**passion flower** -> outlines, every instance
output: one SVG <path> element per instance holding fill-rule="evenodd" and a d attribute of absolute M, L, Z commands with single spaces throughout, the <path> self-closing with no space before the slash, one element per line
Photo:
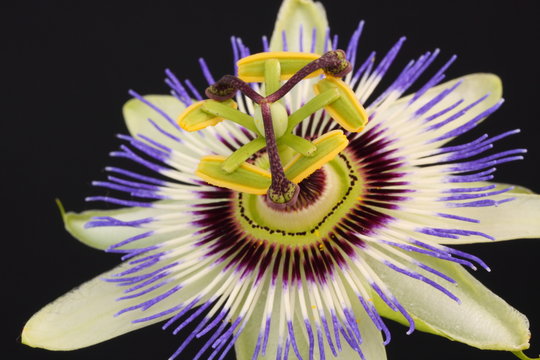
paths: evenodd
<path fill-rule="evenodd" d="M 430 68 L 440 52 L 429 52 L 410 62 L 378 97 L 368 101 L 396 57 L 405 39 L 400 39 L 379 62 L 371 55 L 359 62 L 356 48 L 364 23 L 359 25 L 345 49 L 337 49 L 331 38 L 322 7 L 309 1 L 285 0 L 271 42 L 263 41 L 262 52 L 251 54 L 238 38 L 233 38 L 236 70 L 216 81 L 203 61 L 201 66 L 209 85 L 204 94 L 166 70 L 167 81 L 173 96 L 141 96 L 135 92 L 123 109 L 130 135 L 120 137 L 127 143 L 111 155 L 129 159 L 147 169 L 145 173 L 109 166 L 109 178 L 94 185 L 127 194 L 123 197 L 99 196 L 87 199 L 122 205 L 124 209 L 63 214 L 67 229 L 77 238 L 92 246 L 122 255 L 123 265 L 90 281 L 45 307 L 28 321 L 22 336 L 24 344 L 58 350 L 82 348 L 160 321 L 175 334 L 195 321 L 195 330 L 186 337 L 171 358 L 178 358 L 196 337 L 207 339 L 194 358 L 222 359 L 234 345 L 239 359 L 336 358 L 386 359 L 385 347 L 391 337 L 382 317 L 402 322 L 410 328 L 437 334 L 481 348 L 512 351 L 522 358 L 529 341 L 528 320 L 472 277 L 463 267 L 489 269 L 481 259 L 447 245 L 540 236 L 540 197 L 522 189 L 491 183 L 496 165 L 522 159 L 523 149 L 491 151 L 497 140 L 516 134 L 515 130 L 462 143 L 448 143 L 471 129 L 501 106 L 501 83 L 493 74 L 474 74 L 440 84 L 454 57 L 433 72 Z M 404 94 L 427 71 L 433 74 L 414 94 Z"/>

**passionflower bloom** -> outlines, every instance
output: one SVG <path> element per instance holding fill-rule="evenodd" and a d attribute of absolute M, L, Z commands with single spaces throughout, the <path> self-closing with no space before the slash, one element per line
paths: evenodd
<path fill-rule="evenodd" d="M 462 143 L 450 141 L 475 127 L 502 104 L 500 79 L 491 74 L 474 74 L 443 83 L 444 73 L 455 58 L 432 70 L 438 51 L 429 52 L 408 63 L 386 89 L 377 88 L 405 40 L 401 39 L 377 61 L 374 54 L 361 59 L 356 50 L 363 22 L 341 49 L 336 37 L 330 35 L 323 7 L 308 0 L 285 0 L 271 40 L 263 39 L 262 51 L 252 54 L 239 38 L 232 38 L 236 68 L 217 81 L 202 60 L 201 67 L 209 85 L 203 95 L 189 83 L 166 71 L 171 96 L 135 94 L 123 109 L 130 135 L 120 137 L 127 143 L 111 155 L 129 159 L 140 166 L 140 171 L 109 166 L 110 177 L 94 184 L 107 190 L 107 195 L 88 198 L 124 206 L 119 209 L 63 214 L 68 231 L 87 245 L 122 255 L 123 265 L 86 283 L 43 308 L 26 323 L 21 339 L 28 345 L 64 351 L 88 346 L 157 322 L 176 334 L 190 324 L 194 327 L 170 358 L 185 358 L 185 351 L 196 337 L 205 339 L 193 359 L 222 359 L 234 345 L 238 359 L 337 358 L 386 359 L 385 346 L 391 339 L 383 317 L 406 324 L 408 334 L 417 328 L 480 348 L 511 351 L 525 360 L 530 337 L 527 319 L 473 278 L 465 268 L 490 270 L 482 260 L 452 245 L 540 237 L 540 198 L 525 189 L 490 182 L 497 165 L 522 158 L 523 149 L 492 151 L 496 142 L 519 131 L 511 131 Z M 424 84 L 415 83 L 425 72 L 432 75 Z M 414 83 L 419 89 L 415 94 L 405 94 Z"/>

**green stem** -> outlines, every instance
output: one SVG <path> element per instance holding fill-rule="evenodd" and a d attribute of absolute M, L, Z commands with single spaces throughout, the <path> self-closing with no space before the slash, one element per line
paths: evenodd
<path fill-rule="evenodd" d="M 516 352 L 512 352 L 515 356 L 522 360 L 540 360 L 540 356 L 539 358 L 530 358 L 523 353 L 523 351 L 520 351 Z"/>

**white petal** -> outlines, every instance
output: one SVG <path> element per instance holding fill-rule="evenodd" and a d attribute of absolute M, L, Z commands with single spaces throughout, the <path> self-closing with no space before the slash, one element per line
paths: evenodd
<path fill-rule="evenodd" d="M 462 236 L 458 239 L 453 239 L 431 236 L 415 232 L 409 232 L 412 237 L 439 243 L 452 245 L 461 244 L 479 243 L 529 238 L 540 238 L 540 195 L 532 193 L 529 189 L 518 186 L 512 190 L 490 198 L 498 201 L 513 198 L 513 200 L 494 206 L 447 208 L 440 211 L 444 213 L 468 218 L 480 221 L 476 223 L 431 216 L 406 214 L 407 219 L 421 226 L 439 228 L 467 230 L 483 233 L 493 238 L 495 240 L 482 236 L 475 235 L 467 236 Z M 498 184 L 494 191 L 511 187 L 513 185 Z M 490 185 L 490 183 L 484 182 L 471 184 L 471 187 L 476 186 L 480 187 Z"/>
<path fill-rule="evenodd" d="M 270 44 L 270 51 L 283 51 L 282 32 L 286 32 L 288 51 L 299 51 L 299 29 L 301 24 L 303 31 L 303 48 L 305 52 L 309 51 L 311 47 L 312 32 L 315 27 L 317 34 L 317 38 L 316 53 L 323 53 L 324 41 L 328 24 L 324 7 L 318 2 L 314 2 L 310 0 L 285 0 L 280 8 L 274 28 Z"/>
<path fill-rule="evenodd" d="M 117 301 L 115 299 L 127 295 L 122 292 L 125 288 L 104 281 L 103 278 L 109 278 L 114 274 L 126 269 L 121 266 L 91 280 L 62 296 L 46 306 L 38 312 L 28 321 L 23 330 L 22 341 L 26 345 L 53 350 L 71 350 L 86 347 L 163 320 L 168 317 L 162 317 L 154 320 L 133 324 L 133 320 L 153 315 L 179 304 L 194 294 L 193 290 L 181 290 L 173 295 L 159 302 L 146 311 L 137 310 L 128 312 L 115 317 L 114 314 L 125 308 L 136 305 L 155 296 L 152 292 L 134 299 Z"/>
<path fill-rule="evenodd" d="M 133 98 L 125 103 L 123 107 L 123 113 L 127 128 L 132 136 L 142 134 L 164 145 L 174 149 L 178 147 L 178 142 L 159 131 L 148 119 L 153 121 L 163 130 L 175 136 L 179 136 L 179 130 L 164 117 L 156 111 L 138 99 Z M 182 103 L 173 96 L 161 95 L 146 95 L 144 98 L 167 114 L 171 119 L 176 120 L 185 107 Z"/>
<path fill-rule="evenodd" d="M 385 110 L 376 108 L 374 110 L 377 115 L 367 126 L 371 127 L 382 122 L 388 122 L 387 135 L 394 137 L 398 148 L 407 149 L 413 147 L 419 151 L 434 149 L 442 146 L 455 137 L 450 137 L 434 142 L 432 140 L 449 132 L 469 122 L 500 101 L 502 94 L 502 82 L 496 75 L 484 73 L 477 73 L 454 79 L 431 88 L 411 105 L 408 104 L 415 94 L 404 97 L 390 105 Z M 444 90 L 451 88 L 459 82 L 461 83 L 454 90 L 421 116 L 410 120 L 410 116 Z M 435 130 L 427 130 L 434 124 L 444 120 L 486 95 L 488 95 L 485 99 L 458 118 Z M 446 109 L 460 100 L 464 101 L 452 110 L 444 115 L 438 117 L 434 120 L 425 122 L 425 119 Z M 484 118 L 477 120 L 480 122 Z"/>
<path fill-rule="evenodd" d="M 103 250 L 130 237 L 146 232 L 147 230 L 133 227 L 107 226 L 86 228 L 85 225 L 95 217 L 112 217 L 119 220 L 126 221 L 138 220 L 169 212 L 171 210 L 166 210 L 151 208 L 132 207 L 113 210 L 90 210 L 79 213 L 69 212 L 65 212 L 60 203 L 59 204 L 66 230 L 78 240 L 87 245 L 98 249 Z M 146 239 L 142 239 L 132 244 L 127 245 L 122 249 L 129 249 L 133 247 L 143 247 L 149 244 L 149 240 L 153 244 L 160 242 L 162 236 L 155 235 Z"/>
<path fill-rule="evenodd" d="M 397 272 L 374 260 L 366 259 L 370 265 L 387 285 L 391 291 L 417 322 L 417 329 L 446 337 L 482 349 L 517 351 L 528 348 L 530 335 L 528 319 L 484 286 L 459 265 L 427 256 L 409 253 L 407 254 L 453 278 L 458 284 L 452 284 L 418 268 L 415 270 L 444 286 L 461 300 L 461 305 L 422 281 L 416 280 Z M 402 316 L 388 308 L 376 295 L 374 299 L 378 310 L 381 315 L 403 323 L 407 323 Z"/>
<path fill-rule="evenodd" d="M 386 360 L 386 351 L 380 331 L 378 331 L 369 317 L 358 301 L 353 301 L 353 310 L 358 320 L 360 332 L 363 339 L 363 343 L 361 348 L 366 360 Z M 237 360 L 251 360 L 260 329 L 261 319 L 264 309 L 265 301 L 259 301 L 254 311 L 252 319 L 250 319 L 244 330 L 235 343 L 236 356 Z M 264 356 L 259 355 L 259 359 L 265 359 L 272 360 L 276 359 L 278 336 L 279 311 L 274 310 L 272 318 L 272 327 L 270 333 L 266 355 Z M 294 316 L 293 325 L 295 330 L 297 345 L 300 353 L 304 359 L 308 359 L 309 349 L 309 342 L 303 334 L 305 329 L 304 321 L 298 316 Z M 345 340 L 341 338 L 342 351 L 338 353 L 337 359 L 360 359 L 359 354 L 349 346 Z M 333 355 L 325 339 L 325 354 L 327 359 L 336 359 Z M 274 309 L 278 309 L 281 295 L 280 291 L 278 290 L 275 297 Z M 314 359 L 320 358 L 318 344 L 315 344 L 314 351 Z M 298 359 L 291 348 L 289 354 L 289 359 Z M 262 292 L 262 298 L 267 296 L 266 290 Z M 314 328 L 315 339 L 317 336 Z"/>

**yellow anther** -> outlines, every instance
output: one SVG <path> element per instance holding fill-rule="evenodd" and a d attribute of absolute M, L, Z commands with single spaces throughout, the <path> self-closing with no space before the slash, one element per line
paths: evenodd
<path fill-rule="evenodd" d="M 227 157 L 217 155 L 202 157 L 195 174 L 210 184 L 220 187 L 224 187 L 241 192 L 258 195 L 265 195 L 271 183 L 271 176 L 270 172 L 245 162 L 240 165 L 233 173 L 228 173 L 223 170 L 222 166 Z"/>
<path fill-rule="evenodd" d="M 315 94 L 319 94 L 330 89 L 337 89 L 341 96 L 338 99 L 325 106 L 325 108 L 332 118 L 340 124 L 345 130 L 352 132 L 359 132 L 364 128 L 368 121 L 368 116 L 365 109 L 359 102 L 355 94 L 347 84 L 340 79 L 329 76 L 327 78 L 320 80 L 314 87 Z"/>
<path fill-rule="evenodd" d="M 306 65 L 320 57 L 319 54 L 296 52 L 264 52 L 248 56 L 239 60 L 237 63 L 238 71 L 238 77 L 245 82 L 264 82 L 265 78 L 265 63 L 267 60 L 274 59 L 279 61 L 281 69 L 281 73 L 280 80 L 287 80 Z M 322 70 L 318 70 L 305 77 L 310 78 L 323 74 Z"/>
<path fill-rule="evenodd" d="M 292 158 L 288 164 L 283 168 L 288 179 L 295 183 L 299 183 L 331 160 L 344 149 L 345 149 L 349 142 L 346 136 L 339 130 L 335 130 L 327 133 L 314 140 L 313 143 L 318 149 L 309 157 L 305 157 L 299 154 Z"/>
<path fill-rule="evenodd" d="M 199 101 L 192 104 L 183 111 L 178 118 L 177 122 L 181 128 L 187 131 L 192 132 L 200 130 L 209 126 L 214 126 L 225 119 L 205 112 L 202 108 L 205 103 L 215 100 L 202 100 L 204 101 Z M 237 108 L 237 104 L 233 100 L 228 100 L 222 103 L 235 109 Z"/>

